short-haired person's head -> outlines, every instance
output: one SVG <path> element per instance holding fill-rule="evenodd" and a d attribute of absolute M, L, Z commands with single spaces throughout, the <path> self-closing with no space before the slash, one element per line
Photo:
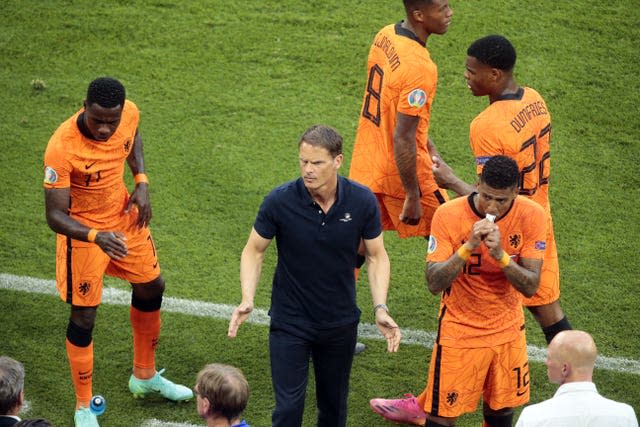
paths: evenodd
<path fill-rule="evenodd" d="M 125 103 L 125 90 L 122 84 L 118 80 L 108 77 L 101 77 L 92 81 L 88 87 L 87 94 L 84 104 L 85 110 L 82 114 L 82 118 L 86 131 L 91 138 L 97 141 L 107 141 L 116 131 L 120 123 Z"/>
<path fill-rule="evenodd" d="M 485 162 L 479 181 L 486 184 L 493 189 L 509 189 L 513 187 L 517 187 L 519 180 L 519 170 L 517 164 L 512 158 L 502 155 L 498 155 L 492 157 Z"/>
<path fill-rule="evenodd" d="M 89 84 L 87 91 L 86 100 L 87 105 L 89 106 L 95 103 L 104 108 L 110 109 L 119 106 L 123 106 L 126 98 L 126 92 L 124 87 L 120 81 L 110 77 L 98 77 Z"/>
<path fill-rule="evenodd" d="M 441 35 L 446 33 L 452 20 L 453 11 L 449 4 L 449 0 L 403 0 L 406 16 L 412 30 L 418 38 L 424 43 L 430 34 L 437 34 Z"/>
<path fill-rule="evenodd" d="M 200 405 L 198 405 L 200 415 L 204 417 L 213 416 L 223 417 L 231 422 L 235 419 L 239 418 L 246 407 L 249 396 L 249 388 L 247 380 L 239 369 L 229 365 L 221 364 L 208 364 L 197 374 L 196 384 L 194 388 L 199 399 L 201 399 L 206 402 L 206 409 L 200 414 Z"/>
<path fill-rule="evenodd" d="M 434 0 L 403 0 L 404 7 L 407 14 L 409 14 L 413 11 L 432 4 Z"/>
<path fill-rule="evenodd" d="M 508 39 L 499 35 L 490 35 L 481 38 L 473 42 L 469 47 L 467 51 L 467 55 L 475 58 L 481 63 L 500 70 L 506 71 L 510 71 L 514 68 L 516 60 L 516 53 L 515 49 Z"/>
<path fill-rule="evenodd" d="M 487 160 L 480 175 L 477 190 L 477 197 L 474 198 L 476 208 L 481 215 L 491 214 L 497 218 L 504 216 L 510 209 L 518 194 L 518 190 L 519 174 L 518 167 L 514 160 L 505 156 L 494 156 Z"/>
<path fill-rule="evenodd" d="M 22 405 L 25 374 L 24 366 L 19 362 L 7 356 L 0 356 L 0 415 L 10 414 Z"/>
<path fill-rule="evenodd" d="M 566 330 L 560 332 L 553 338 L 548 347 L 546 362 L 549 381 L 558 384 L 563 384 L 568 382 L 585 381 L 591 381 L 597 355 L 597 348 L 592 336 L 586 332 L 578 330 Z"/>
<path fill-rule="evenodd" d="M 336 129 L 326 125 L 313 125 L 304 132 L 299 141 L 298 146 L 299 148 L 302 143 L 308 144 L 314 147 L 320 147 L 326 149 L 333 158 L 343 153 L 342 152 L 342 147 L 343 139 Z"/>

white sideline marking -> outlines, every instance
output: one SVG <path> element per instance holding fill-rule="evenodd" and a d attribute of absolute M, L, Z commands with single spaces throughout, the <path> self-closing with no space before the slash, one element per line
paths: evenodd
<path fill-rule="evenodd" d="M 235 306 L 198 301 L 165 296 L 163 299 L 162 310 L 166 312 L 170 312 L 228 320 Z M 57 295 L 55 281 L 15 275 L 0 273 L 0 289 L 5 289 L 31 293 Z M 604 356 L 599 355 L 596 362 L 597 368 L 636 375 L 640 375 L 640 360 Z M 402 328 L 402 343 L 418 345 L 432 349 L 435 338 L 435 332 Z M 129 291 L 114 288 L 105 287 L 103 291 L 102 304 L 129 305 L 131 296 Z M 361 323 L 358 328 L 358 334 L 359 338 L 383 340 L 374 324 Z M 255 308 L 247 322 L 262 325 L 269 325 L 269 318 L 266 310 Z M 530 361 L 543 362 L 546 356 L 546 349 L 528 344 L 527 348 Z"/>

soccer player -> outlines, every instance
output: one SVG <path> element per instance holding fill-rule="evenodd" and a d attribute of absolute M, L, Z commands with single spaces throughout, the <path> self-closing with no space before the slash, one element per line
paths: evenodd
<path fill-rule="evenodd" d="M 432 215 L 436 208 L 447 200 L 446 192 L 441 191 L 433 178 L 431 168 L 433 155 L 437 155 L 437 150 L 428 135 L 431 107 L 436 93 L 437 77 L 437 68 L 424 45 L 431 34 L 445 34 L 450 24 L 453 12 L 447 0 L 404 0 L 406 20 L 382 28 L 374 38 L 368 57 L 368 78 L 351 163 L 349 177 L 367 186 L 376 194 L 381 210 L 383 230 L 396 230 L 401 238 L 413 236 L 428 237 Z"/>
<path fill-rule="evenodd" d="M 455 425 L 457 418 L 465 413 L 474 412 L 482 395 L 485 426 L 496 427 L 511 426 L 514 408 L 529 401 L 529 373 L 521 296 L 531 297 L 538 288 L 546 235 L 546 214 L 540 205 L 518 194 L 519 169 L 515 161 L 505 156 L 494 156 L 485 163 L 476 192 L 445 203 L 434 214 L 428 249 L 426 276 L 428 288 L 432 293 L 441 295 L 438 332 L 431 357 L 427 386 L 420 396 L 406 395 L 405 399 L 372 399 L 370 403 L 373 410 L 388 420 L 432 427 Z"/>
<path fill-rule="evenodd" d="M 383 230 L 396 230 L 401 238 L 415 236 L 428 237 L 432 215 L 436 208 L 448 199 L 446 192 L 440 191 L 432 176 L 431 167 L 432 163 L 431 156 L 439 154 L 428 135 L 431 106 L 435 96 L 437 83 L 437 68 L 424 45 L 431 34 L 445 34 L 450 24 L 453 12 L 447 0 L 404 0 L 406 20 L 382 28 L 375 37 L 369 52 L 368 63 L 368 78 L 348 177 L 369 187 L 375 194 L 380 205 Z M 355 274 L 357 279 L 359 269 L 364 261 L 364 248 L 361 244 Z M 355 353 L 361 353 L 365 347 L 359 342 Z"/>
<path fill-rule="evenodd" d="M 242 301 L 234 311 L 230 320 L 228 335 L 235 338 L 239 327 L 251 313 L 265 253 L 273 238 L 277 241 L 278 257 L 271 296 L 269 341 L 272 379 L 275 396 L 275 408 L 272 415 L 272 426 L 301 427 L 308 379 L 309 359 L 313 359 L 318 413 L 317 427 L 340 427 L 346 425 L 349 381 L 360 311 L 356 304 L 355 278 L 353 272 L 360 240 L 364 241 L 368 274 L 377 326 L 386 339 L 388 352 L 397 352 L 402 334 L 387 310 L 386 301 L 390 271 L 389 262 L 383 241 L 379 210 L 375 197 L 369 189 L 337 174 L 343 160 L 342 138 L 332 127 L 317 125 L 309 128 L 300 138 L 298 146 L 301 177 L 278 187 L 265 197 L 241 257 L 240 274 Z"/>
<path fill-rule="evenodd" d="M 548 214 L 546 249 L 539 291 L 532 297 L 526 299 L 524 303 L 540 325 L 548 344 L 559 331 L 572 329 L 559 303 L 560 292 L 559 265 L 549 202 L 551 121 L 549 112 L 543 99 L 533 88 L 518 86 L 513 74 L 516 57 L 515 49 L 507 39 L 498 35 L 491 35 L 479 39 L 472 43 L 467 52 L 465 77 L 473 96 L 488 96 L 490 105 L 472 121 L 470 128 L 470 143 L 476 162 L 477 173 L 480 174 L 488 158 L 498 154 L 509 156 L 517 162 L 520 170 L 519 193 L 539 203 Z M 441 187 L 450 189 L 462 196 L 475 191 L 475 187 L 466 183 L 457 177 L 446 163 L 436 156 L 434 160 L 433 173 Z"/>
<path fill-rule="evenodd" d="M 44 158 L 44 178 L 46 217 L 50 228 L 57 233 L 56 276 L 60 298 L 71 306 L 71 312 L 66 334 L 66 346 L 76 398 L 75 426 L 98 426 L 96 416 L 88 409 L 92 393 L 93 362 L 94 358 L 92 332 L 98 307 L 101 301 L 104 273 L 130 282 L 132 287 L 130 317 L 133 334 L 133 372 L 129 381 L 130 391 L 137 397 L 156 391 L 169 400 L 179 401 L 192 398 L 192 391 L 187 387 L 175 384 L 161 376 L 163 371 L 156 372 L 155 354 L 160 332 L 160 309 L 165 285 L 148 225 L 152 215 L 148 189 L 149 181 L 145 172 L 142 140 L 138 129 L 139 111 L 134 103 L 126 99 L 124 86 L 117 79 L 102 77 L 90 82 L 83 108 L 59 126 L 49 141 Z M 129 195 L 124 181 L 124 162 L 129 165 L 135 181 L 135 190 Z"/>
<path fill-rule="evenodd" d="M 207 427 L 250 427 L 242 417 L 242 413 L 246 407 L 249 397 L 249 387 L 246 379 L 240 370 L 230 365 L 218 364 L 208 364 L 198 373 L 194 390 L 196 394 L 197 406 L 197 412 L 207 423 Z"/>
<path fill-rule="evenodd" d="M 572 330 L 559 332 L 548 346 L 546 363 L 549 382 L 561 385 L 553 397 L 543 402 L 525 407 L 519 417 L 516 427 L 576 426 L 638 427 L 638 421 L 633 409 L 630 405 L 607 399 L 599 394 L 593 381 L 593 374 L 597 353 L 597 348 L 591 335 L 583 331 Z"/>

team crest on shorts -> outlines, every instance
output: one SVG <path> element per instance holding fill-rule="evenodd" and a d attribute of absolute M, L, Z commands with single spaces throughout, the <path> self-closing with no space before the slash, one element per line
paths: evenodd
<path fill-rule="evenodd" d="M 446 404 L 451 407 L 455 406 L 458 401 L 459 396 L 459 392 L 455 391 L 451 391 L 447 392 L 446 397 Z"/>
<path fill-rule="evenodd" d="M 57 172 L 52 168 L 48 166 L 45 167 L 44 176 L 44 183 L 47 184 L 54 184 L 57 182 L 58 178 Z"/>
<path fill-rule="evenodd" d="M 430 254 L 436 251 L 437 247 L 437 242 L 436 238 L 432 235 L 429 236 L 428 247 L 428 254 Z"/>
<path fill-rule="evenodd" d="M 420 108 L 424 106 L 427 100 L 427 96 L 424 90 L 420 89 L 415 89 L 409 93 L 408 98 L 408 103 L 413 107 Z"/>

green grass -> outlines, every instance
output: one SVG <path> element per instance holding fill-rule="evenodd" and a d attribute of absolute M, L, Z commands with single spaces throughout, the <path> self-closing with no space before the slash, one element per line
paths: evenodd
<path fill-rule="evenodd" d="M 51 279 L 55 276 L 54 236 L 44 221 L 41 159 L 48 139 L 57 125 L 80 107 L 88 82 L 101 74 L 121 78 L 131 99 L 139 106 L 155 215 L 152 224 L 169 296 L 232 304 L 239 302 L 238 259 L 262 198 L 271 188 L 297 175 L 296 139 L 313 122 L 333 125 L 344 135 L 347 172 L 365 81 L 365 65 L 369 42 L 378 29 L 403 17 L 401 1 L 390 2 L 273 0 L 249 4 L 219 1 L 27 1 L 5 0 L 0 11 L 0 87 L 3 103 L 0 125 L 0 177 L 4 183 L 0 196 L 0 272 Z M 544 94 L 553 117 L 551 198 L 560 257 L 563 307 L 575 327 L 592 332 L 603 355 L 640 360 L 637 243 L 640 239 L 640 179 L 634 169 L 640 162 L 640 100 L 635 56 L 640 16 L 637 2 L 625 0 L 522 3 L 514 0 L 452 0 L 455 18 L 446 36 L 429 39 L 429 49 L 439 68 L 440 77 L 430 132 L 442 154 L 461 176 L 472 180 L 474 169 L 468 143 L 468 124 L 487 103 L 470 95 L 462 76 L 467 45 L 480 36 L 497 32 L 510 38 L 518 50 L 517 79 Z M 0 290 L 0 313 L 4 328 L 0 351 L 22 360 L 28 368 L 27 393 L 34 416 L 46 416 L 58 426 L 70 425 L 73 397 L 64 350 L 64 334 L 68 308 L 56 298 Z M 191 385 L 199 368 L 209 361 L 233 362 L 247 374 L 253 391 L 246 418 L 257 426 L 268 425 L 273 404 L 265 327 L 244 324 L 236 341 L 226 339 L 226 322 L 165 313 L 158 362 L 172 377 Z M 126 388 L 131 356 L 127 309 L 122 306 L 102 306 L 96 326 L 96 390 L 106 395 L 109 408 L 101 419 L 104 426 L 136 425 L 148 418 L 198 423 L 195 406 L 131 400 Z M 368 407 L 369 398 L 421 391 L 431 352 L 419 346 L 404 346 L 398 355 L 384 355 L 382 342 L 372 341 L 366 353 L 355 360 L 351 386 L 349 426 L 385 425 Z M 438 299 L 427 293 L 423 281 L 424 241 L 384 236 L 393 265 L 389 305 L 402 328 L 435 330 Z M 640 376 L 599 371 L 595 378 L 603 395 L 630 403 L 640 412 Z M 556 388 L 547 383 L 543 365 L 533 363 L 532 402 L 548 398 Z M 259 307 L 268 307 L 275 251 L 269 250 L 256 302 Z M 368 289 L 360 282 L 358 297 L 365 323 L 372 322 Z M 529 342 L 542 347 L 545 338 L 529 316 Z M 313 391 L 310 387 L 305 426 L 314 424 Z M 459 426 L 477 425 L 481 417 L 477 414 L 461 418 Z M 37 90 L 30 82 L 41 79 L 47 88 Z M 109 286 L 127 287 L 109 279 Z"/>

